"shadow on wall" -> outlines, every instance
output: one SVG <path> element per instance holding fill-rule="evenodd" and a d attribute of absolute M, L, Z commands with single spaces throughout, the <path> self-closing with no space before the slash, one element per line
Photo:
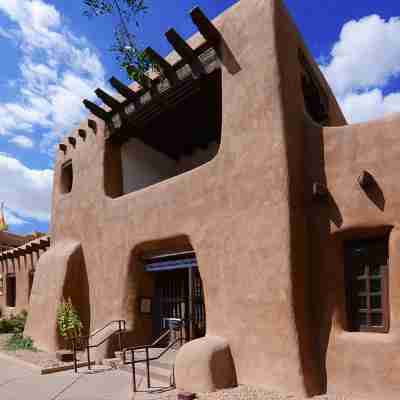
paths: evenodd
<path fill-rule="evenodd" d="M 68 263 L 65 280 L 63 288 L 63 298 L 66 299 L 71 298 L 72 303 L 77 311 L 79 315 L 83 325 L 82 335 L 88 335 L 90 332 L 90 323 L 91 319 L 90 306 L 89 285 L 85 259 L 81 246 L 71 257 Z M 66 343 L 62 337 L 58 335 L 59 347 L 63 348 L 67 347 L 71 344 Z"/>
<path fill-rule="evenodd" d="M 305 154 L 310 155 L 305 168 L 306 178 L 306 205 L 308 246 L 309 280 L 311 287 L 311 299 L 310 306 L 313 330 L 318 333 L 313 348 L 314 361 L 317 366 L 316 380 L 313 394 L 325 394 L 327 390 L 326 355 L 328 343 L 332 325 L 332 317 L 335 305 L 326 294 L 329 290 L 327 286 L 331 283 L 327 277 L 327 271 L 324 271 L 325 261 L 327 252 L 323 252 L 329 244 L 333 247 L 335 243 L 331 239 L 331 221 L 339 229 L 343 223 L 343 217 L 335 200 L 328 190 L 325 197 L 319 198 L 313 197 L 313 185 L 316 183 L 328 188 L 325 170 L 323 127 L 316 124 L 305 114 Z M 335 247 L 330 255 L 335 261 L 340 253 Z"/>
<path fill-rule="evenodd" d="M 124 296 L 124 307 L 127 323 L 128 331 L 126 337 L 126 345 L 138 345 L 149 344 L 154 338 L 154 323 L 152 313 L 140 313 L 140 298 L 153 298 L 155 291 L 155 273 L 145 271 L 143 262 L 140 260 L 143 254 L 147 255 L 173 251 L 177 250 L 182 251 L 193 251 L 189 237 L 186 235 L 180 235 L 169 238 L 145 242 L 135 246 L 131 253 Z"/>

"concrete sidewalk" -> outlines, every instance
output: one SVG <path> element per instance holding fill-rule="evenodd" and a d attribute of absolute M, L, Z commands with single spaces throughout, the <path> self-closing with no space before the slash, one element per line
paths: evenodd
<path fill-rule="evenodd" d="M 86 368 L 82 368 L 80 373 L 76 374 L 70 371 L 47 375 L 42 375 L 36 370 L 16 361 L 0 357 L 0 400 L 129 400 L 132 396 L 131 378 L 129 373 L 119 370 L 111 370 L 98 372 L 90 374 L 86 373 Z"/>

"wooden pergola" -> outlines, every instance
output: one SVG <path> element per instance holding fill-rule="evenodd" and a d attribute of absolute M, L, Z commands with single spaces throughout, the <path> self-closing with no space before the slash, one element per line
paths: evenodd
<path fill-rule="evenodd" d="M 10 263 L 14 270 L 15 268 L 14 262 L 20 257 L 31 255 L 35 253 L 39 255 L 39 250 L 46 250 L 50 245 L 50 236 L 43 236 L 33 240 L 25 244 L 15 248 L 1 252 L 0 253 L 0 263 L 2 271 L 7 273 Z"/>
<path fill-rule="evenodd" d="M 204 43 L 195 49 L 189 46 L 183 38 L 172 28 L 165 33 L 166 38 L 180 57 L 179 61 L 172 65 L 152 48 L 146 48 L 146 55 L 160 67 L 162 73 L 153 79 L 145 75 L 139 90 L 133 90 L 113 76 L 110 80 L 111 86 L 122 96 L 122 100 L 118 100 L 101 89 L 96 89 L 95 94 L 108 109 L 100 106 L 88 100 L 82 102 L 91 113 L 105 122 L 108 128 L 106 140 L 122 142 L 128 139 L 136 137 L 148 145 L 174 159 L 193 152 L 197 147 L 206 148 L 210 142 L 217 140 L 216 132 L 220 123 L 221 85 L 220 81 L 219 54 L 223 40 L 220 33 L 197 6 L 190 14 L 193 21 L 205 39 Z M 71 146 L 76 146 L 76 139 L 69 136 L 68 141 Z M 98 128 L 92 119 L 89 125 L 94 131 Z M 78 134 L 84 139 L 87 133 L 81 129 Z M 164 130 L 168 127 L 168 135 L 161 135 L 159 130 Z M 60 150 L 66 152 L 67 144 L 60 144 Z M 212 125 L 204 120 L 215 121 Z M 204 113 L 208 114 L 206 119 Z"/>

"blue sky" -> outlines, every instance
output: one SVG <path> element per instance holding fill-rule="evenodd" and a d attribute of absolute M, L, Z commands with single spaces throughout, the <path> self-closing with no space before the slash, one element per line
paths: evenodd
<path fill-rule="evenodd" d="M 11 231 L 25 233 L 35 230 L 47 231 L 50 214 L 54 145 L 86 115 L 81 103 L 82 97 L 93 98 L 96 86 L 106 88 L 109 77 L 115 75 L 126 81 L 124 73 L 120 70 L 108 49 L 112 41 L 112 26 L 100 18 L 90 19 L 83 15 L 82 0 L 0 0 L 0 53 L 2 57 L 0 67 L 0 199 L 6 203 L 6 215 Z M 332 87 L 349 122 L 365 121 L 400 111 L 400 29 L 399 9 L 394 0 L 373 0 L 353 1 L 331 0 L 286 0 L 286 4 L 313 55 L 317 60 Z M 163 34 L 171 25 L 186 38 L 196 31 L 187 12 L 198 4 L 211 19 L 236 2 L 232 0 L 148 0 L 149 12 L 140 19 L 141 27 L 137 33 L 143 46 L 150 45 L 164 55 L 171 50 Z"/>

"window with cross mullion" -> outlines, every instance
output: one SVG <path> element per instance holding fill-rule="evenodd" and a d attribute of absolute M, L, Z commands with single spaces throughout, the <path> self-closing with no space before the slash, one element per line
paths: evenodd
<path fill-rule="evenodd" d="M 388 281 L 388 263 L 387 240 L 378 240 L 351 241 L 346 243 L 346 259 L 345 268 L 348 323 L 350 330 L 354 331 L 375 332 L 388 332 L 389 326 Z"/>

